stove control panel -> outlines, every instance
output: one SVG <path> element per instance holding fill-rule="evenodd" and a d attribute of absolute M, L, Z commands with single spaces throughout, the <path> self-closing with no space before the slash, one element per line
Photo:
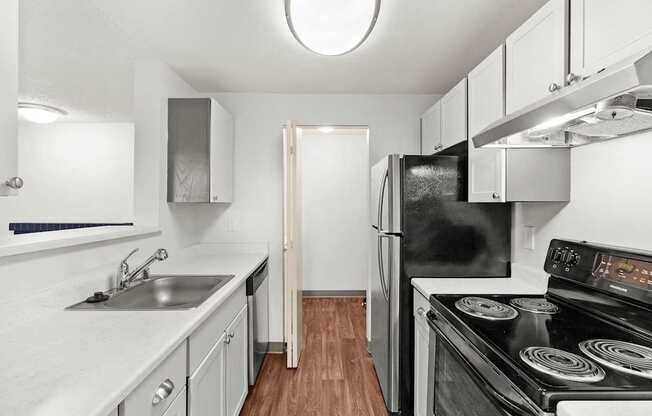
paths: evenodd
<path fill-rule="evenodd" d="M 637 251 L 630 251 L 620 248 L 596 245 L 585 242 L 557 240 L 551 240 L 544 267 L 545 271 L 556 277 L 593 287 L 603 291 L 652 304 L 652 253 Z"/>

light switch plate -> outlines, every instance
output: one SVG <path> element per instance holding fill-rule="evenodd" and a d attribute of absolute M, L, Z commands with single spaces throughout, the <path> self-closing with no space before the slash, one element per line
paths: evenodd
<path fill-rule="evenodd" d="M 527 225 L 523 226 L 523 240 L 522 244 L 524 249 L 531 250 L 535 250 L 535 235 L 536 227 Z"/>

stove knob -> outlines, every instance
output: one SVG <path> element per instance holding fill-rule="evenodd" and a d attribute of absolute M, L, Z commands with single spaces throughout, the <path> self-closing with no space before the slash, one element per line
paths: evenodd
<path fill-rule="evenodd" d="M 573 266 L 578 264 L 580 260 L 580 258 L 579 254 L 575 253 L 571 253 L 568 257 L 566 264 L 570 266 Z"/>
<path fill-rule="evenodd" d="M 562 249 L 556 248 L 552 254 L 552 261 L 554 262 L 558 262 L 562 259 L 563 253 L 564 252 Z"/>

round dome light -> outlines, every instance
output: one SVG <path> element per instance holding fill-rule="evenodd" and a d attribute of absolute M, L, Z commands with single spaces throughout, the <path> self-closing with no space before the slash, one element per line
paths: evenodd
<path fill-rule="evenodd" d="M 353 51 L 365 41 L 371 32 L 376 22 L 380 7 L 380 0 L 285 0 L 285 11 L 288 24 L 294 36 L 304 47 L 318 54 L 331 56 L 342 55 Z"/>
<path fill-rule="evenodd" d="M 26 103 L 18 103 L 18 114 L 24 119 L 28 121 L 40 124 L 46 124 L 51 123 L 57 120 L 62 116 L 67 114 L 67 112 L 57 108 L 41 104 L 30 103 Z"/>

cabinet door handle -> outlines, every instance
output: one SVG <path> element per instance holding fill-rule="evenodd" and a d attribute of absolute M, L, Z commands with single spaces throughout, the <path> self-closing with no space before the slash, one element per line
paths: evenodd
<path fill-rule="evenodd" d="M 418 308 L 417 309 L 417 314 L 422 317 L 425 317 L 426 313 L 424 309 L 425 308 L 420 307 Z"/>
<path fill-rule="evenodd" d="M 492 195 L 492 198 L 498 200 L 496 199 L 500 199 L 500 195 L 499 194 L 494 192 Z"/>
<path fill-rule="evenodd" d="M 557 91 L 561 89 L 561 87 L 559 84 L 555 83 L 551 83 L 548 88 L 548 91 L 552 93 Z"/>
<path fill-rule="evenodd" d="M 231 340 L 231 339 L 228 335 L 228 333 L 224 340 L 225 345 L 226 344 L 230 344 Z"/>
<path fill-rule="evenodd" d="M 440 144 L 439 144 L 435 146 L 434 145 L 434 150 L 439 150 L 444 146 Z"/>
<path fill-rule="evenodd" d="M 152 400 L 152 406 L 156 406 L 163 401 L 168 398 L 174 389 L 174 383 L 168 378 L 161 383 L 156 390 Z"/>
<path fill-rule="evenodd" d="M 228 334 L 229 338 L 234 338 L 234 332 L 231 332 Z"/>
<path fill-rule="evenodd" d="M 568 85 L 570 85 L 578 81 L 582 80 L 582 76 L 570 72 L 567 76 L 566 80 Z"/>

